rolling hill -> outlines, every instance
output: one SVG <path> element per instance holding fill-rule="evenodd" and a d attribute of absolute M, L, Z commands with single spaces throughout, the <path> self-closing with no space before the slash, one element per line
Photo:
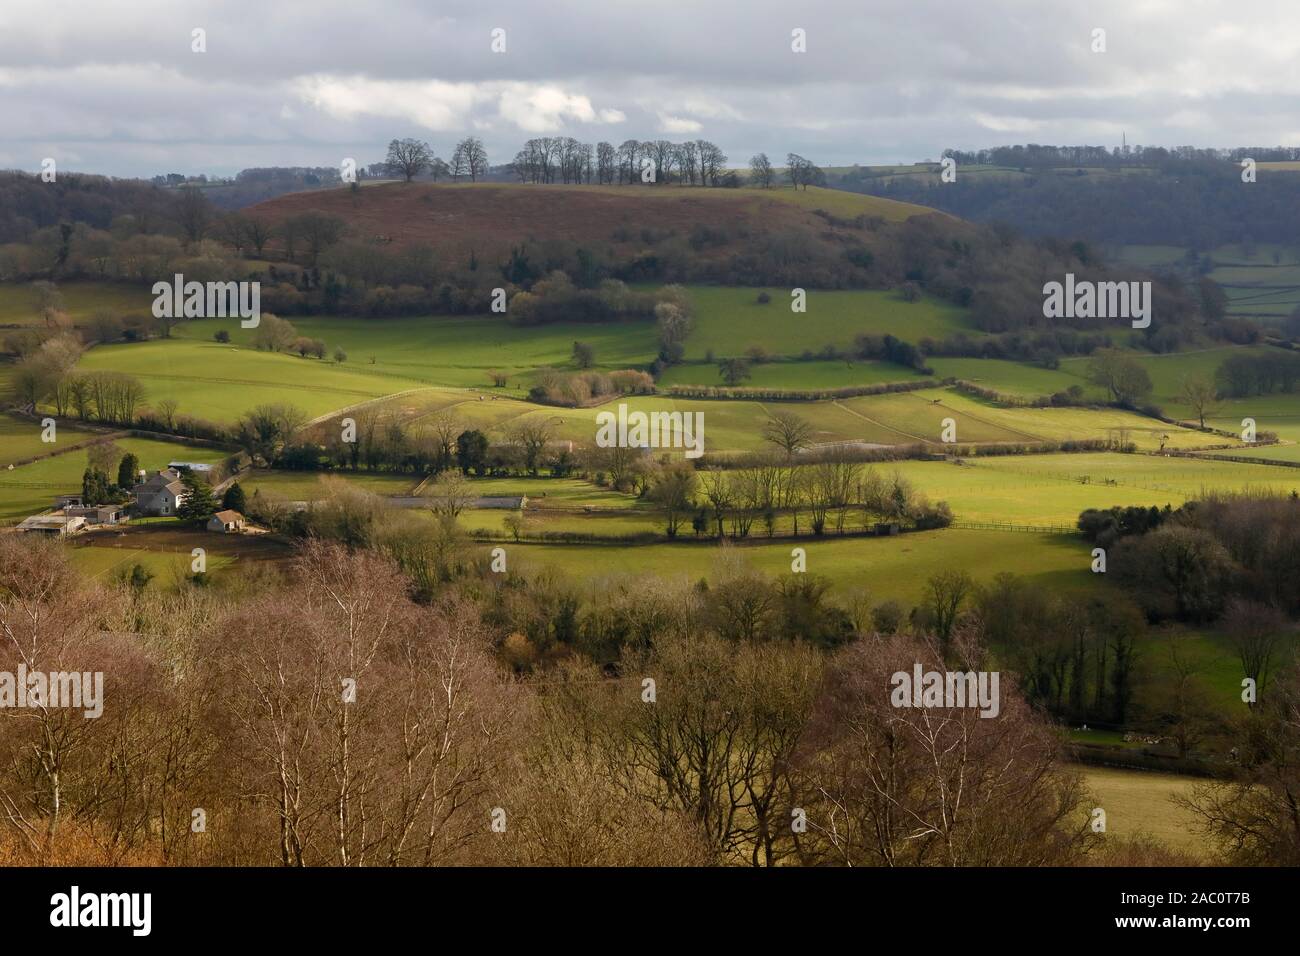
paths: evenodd
<path fill-rule="evenodd" d="M 387 183 L 357 189 L 322 190 L 284 195 L 249 208 L 246 214 L 273 225 L 310 211 L 341 217 L 358 236 L 380 238 L 397 246 L 424 243 L 434 247 L 505 246 L 526 237 L 541 240 L 640 242 L 643 233 L 689 233 L 697 227 L 732 230 L 747 235 L 773 233 L 792 228 L 826 227 L 814 211 L 821 210 L 841 218 L 869 217 L 897 223 L 919 215 L 944 215 L 926 207 L 831 189 L 727 189 L 668 186 L 645 187 L 615 186 Z"/>

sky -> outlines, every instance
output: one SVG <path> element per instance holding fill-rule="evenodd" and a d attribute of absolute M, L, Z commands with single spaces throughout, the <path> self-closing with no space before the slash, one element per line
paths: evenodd
<path fill-rule="evenodd" d="M 0 0 L 0 167 L 39 171 L 43 158 L 55 158 L 59 169 L 145 177 L 168 172 L 225 176 L 253 166 L 337 166 L 347 157 L 363 165 L 382 160 L 390 138 L 411 136 L 427 140 L 444 159 L 465 134 L 483 138 L 492 164 L 508 162 L 529 136 L 570 135 L 585 141 L 704 138 L 716 142 L 737 167 L 762 150 L 778 161 L 792 150 L 826 166 L 935 160 L 944 148 L 969 149 L 1015 143 L 1118 145 L 1272 146 L 1300 144 L 1300 3 L 1268 0 L 978 0 L 872 0 L 784 3 L 761 0 L 585 0 L 435 0 L 90 2 Z M 196 52 L 195 30 L 202 31 L 205 51 Z"/>

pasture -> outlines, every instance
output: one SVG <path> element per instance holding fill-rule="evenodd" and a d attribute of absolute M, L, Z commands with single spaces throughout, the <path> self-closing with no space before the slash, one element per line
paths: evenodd
<path fill-rule="evenodd" d="M 983 582 L 1004 571 L 1024 576 L 1040 586 L 1062 592 L 1082 592 L 1102 586 L 1089 570 L 1089 550 L 1079 537 L 1061 535 L 949 529 L 944 531 L 915 533 L 896 538 L 846 538 L 802 539 L 796 543 L 807 551 L 807 572 L 827 578 L 843 598 L 853 590 L 865 590 L 879 602 L 891 598 L 914 604 L 921 600 L 928 578 L 939 570 L 966 569 Z M 683 578 L 693 582 L 710 576 L 723 550 L 731 550 L 758 571 L 775 576 L 790 573 L 792 541 L 753 541 L 739 545 L 700 542 L 666 543 L 627 547 L 614 544 L 556 544 L 522 543 L 505 545 L 512 568 L 527 572 L 545 569 L 560 571 L 575 583 L 598 587 L 600 578 L 621 576 Z M 495 543 L 482 543 L 477 546 L 487 555 Z"/>
<path fill-rule="evenodd" d="M 71 420 L 57 420 L 55 435 L 56 441 L 50 444 L 42 440 L 44 429 L 39 419 L 31 419 L 14 415 L 0 414 L 0 467 L 5 467 L 18 461 L 43 455 L 101 437 L 99 433 L 77 427 Z"/>
<path fill-rule="evenodd" d="M 1278 321 L 1300 305 L 1300 246 L 1269 243 L 1222 245 L 1205 254 L 1213 265 L 1208 277 L 1221 285 L 1229 301 L 1228 314 L 1252 318 L 1265 323 Z M 1158 245 L 1130 245 L 1119 247 L 1116 254 L 1120 261 L 1148 268 L 1163 269 L 1186 268 L 1188 250 L 1182 247 Z M 1261 164 L 1259 169 L 1266 170 L 1292 164 Z"/>
<path fill-rule="evenodd" d="M 851 359 L 830 361 L 787 361 L 752 364 L 750 378 L 739 383 L 738 387 L 799 390 L 818 390 L 911 381 L 921 376 L 909 368 L 882 361 Z M 717 365 L 701 361 L 670 366 L 658 380 L 660 387 L 679 385 L 727 387 Z"/>
<path fill-rule="evenodd" d="M 426 384 L 418 379 L 369 371 L 365 366 L 338 365 L 333 362 L 194 340 L 173 338 L 95 347 L 83 356 L 78 367 L 86 371 L 111 370 L 133 375 L 144 385 L 146 403 L 155 408 L 163 399 L 177 402 L 178 413 L 230 424 L 255 405 L 269 403 L 293 404 L 312 417 Z"/>
<path fill-rule="evenodd" d="M 686 343 L 687 361 L 703 361 L 710 353 L 717 358 L 743 355 L 751 346 L 759 346 L 773 355 L 814 358 L 826 345 L 848 350 L 858 334 L 891 334 L 912 344 L 924 337 L 942 338 L 960 331 L 975 334 L 960 308 L 926 297 L 909 304 L 895 291 L 806 289 L 806 313 L 791 312 L 791 289 L 688 285 L 696 309 L 695 326 Z M 772 300 L 765 304 L 758 303 L 758 295 L 766 290 Z"/>
<path fill-rule="evenodd" d="M 944 418 L 955 421 L 957 443 L 1005 443 L 1126 438 L 1143 450 L 1156 450 L 1162 442 L 1169 448 L 1197 448 L 1227 440 L 1115 409 L 1059 408 L 1003 408 L 966 397 L 952 389 L 930 389 L 817 402 L 776 402 L 753 399 L 720 400 L 638 396 L 614 399 L 600 407 L 574 408 L 544 407 L 495 395 L 465 393 L 459 402 L 448 401 L 448 392 L 435 390 L 404 395 L 373 405 L 375 412 L 412 424 L 439 410 L 450 409 L 465 423 L 501 436 L 516 419 L 544 420 L 550 423 L 555 437 L 589 445 L 595 439 L 597 414 L 626 403 L 630 411 L 703 413 L 706 450 L 713 452 L 753 451 L 763 447 L 762 428 L 776 410 L 787 410 L 811 424 L 814 442 L 863 442 L 883 444 L 941 443 Z"/>
<path fill-rule="evenodd" d="M 150 314 L 153 298 L 148 286 L 94 281 L 57 283 L 66 311 L 74 326 L 85 324 L 96 310 L 104 309 L 117 313 L 137 313 Z M 13 326 L 37 326 L 42 320 L 36 310 L 34 289 L 30 283 L 0 282 L 0 327 Z"/>
<path fill-rule="evenodd" d="M 531 384 L 531 373 L 542 367 L 573 368 L 571 357 L 574 340 L 590 344 L 595 352 L 597 370 L 649 366 L 658 351 L 653 321 L 630 321 L 610 324 L 560 323 L 537 326 L 517 326 L 501 315 L 479 315 L 470 317 L 426 316 L 371 319 L 331 316 L 303 316 L 290 319 L 301 335 L 325 341 L 329 354 L 341 347 L 348 356 L 341 369 L 374 377 L 392 377 L 425 384 L 464 387 L 491 387 L 488 370 L 502 370 L 510 375 L 507 393 L 522 398 Z M 227 329 L 234 345 L 250 347 L 257 330 L 244 330 L 232 319 L 191 320 L 175 328 L 174 336 L 208 344 L 218 329 Z"/>

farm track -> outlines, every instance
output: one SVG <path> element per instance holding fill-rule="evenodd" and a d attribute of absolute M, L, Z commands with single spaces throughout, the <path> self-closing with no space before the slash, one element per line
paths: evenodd
<path fill-rule="evenodd" d="M 1014 434 L 1035 442 L 1046 441 L 1042 437 L 1002 424 L 994 422 L 969 412 L 957 410 L 940 401 L 939 407 L 944 408 L 954 413 L 997 429 Z"/>
<path fill-rule="evenodd" d="M 846 406 L 835 400 L 833 404 L 851 415 L 898 435 L 911 439 L 913 443 L 932 444 L 928 440 L 901 430 L 874 419 Z"/>
<path fill-rule="evenodd" d="M 300 427 L 299 432 L 323 423 L 342 415 L 393 399 L 419 392 L 434 390 L 437 386 L 421 386 L 400 392 L 382 396 L 369 398 L 368 400 L 328 412 L 314 418 L 305 423 Z"/>

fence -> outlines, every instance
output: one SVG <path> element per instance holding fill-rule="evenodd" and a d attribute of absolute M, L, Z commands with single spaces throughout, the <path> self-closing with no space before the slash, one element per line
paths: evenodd
<path fill-rule="evenodd" d="M 1011 523 L 993 522 L 953 521 L 949 527 L 957 529 L 972 530 L 1001 531 L 1034 533 L 1071 534 L 1080 534 L 1079 529 L 1074 527 L 1055 525 L 1020 525 Z"/>

